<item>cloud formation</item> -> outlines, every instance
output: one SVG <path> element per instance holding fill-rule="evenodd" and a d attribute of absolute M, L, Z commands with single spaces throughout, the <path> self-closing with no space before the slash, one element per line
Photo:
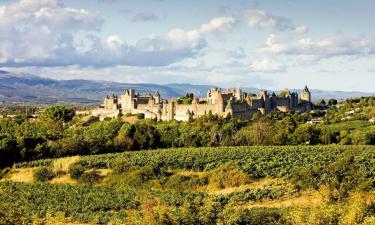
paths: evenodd
<path fill-rule="evenodd" d="M 207 46 L 206 35 L 213 34 L 223 35 L 231 31 L 235 22 L 233 18 L 227 17 L 219 17 L 213 19 L 199 28 L 193 30 L 173 29 L 164 36 L 148 37 L 139 40 L 134 44 L 129 44 L 116 35 L 112 35 L 105 39 L 101 39 L 96 33 L 100 28 L 103 22 L 99 15 L 82 9 L 66 8 L 55 0 L 22 0 L 2 7 L 0 7 L 0 66 L 18 67 L 33 66 L 63 66 L 74 65 L 98 67 L 106 67 L 119 65 L 138 66 L 164 66 L 188 58 L 193 58 L 202 53 L 203 49 Z M 82 36 L 86 39 L 83 43 Z M 77 32 L 81 33 L 77 38 Z"/>
<path fill-rule="evenodd" d="M 155 13 L 151 11 L 143 11 L 145 12 L 140 12 L 135 14 L 132 18 L 132 21 L 135 22 L 144 22 L 149 21 L 154 22 L 160 20 L 159 16 Z"/>
<path fill-rule="evenodd" d="M 281 73 L 286 72 L 286 66 L 280 62 L 276 61 L 276 60 L 271 58 L 265 57 L 264 59 L 260 60 L 256 60 L 251 62 L 249 66 L 250 71 L 252 72 L 271 73 Z"/>
<path fill-rule="evenodd" d="M 308 29 L 306 25 L 295 26 L 290 19 L 284 17 L 272 15 L 264 11 L 260 10 L 248 10 L 244 13 L 244 17 L 247 24 L 249 28 L 256 28 L 265 29 L 272 28 L 281 31 L 293 31 L 298 34 L 303 34 L 308 32 Z"/>
<path fill-rule="evenodd" d="M 317 39 L 308 38 L 304 38 L 293 40 L 281 41 L 277 40 L 276 36 L 272 34 L 267 38 L 266 43 L 262 46 L 257 48 L 257 52 L 278 55 L 285 55 L 300 56 L 307 60 L 320 60 L 325 58 L 329 58 L 341 56 L 362 56 L 375 55 L 375 38 L 359 37 L 354 38 L 344 37 L 337 37 L 339 36 Z"/>

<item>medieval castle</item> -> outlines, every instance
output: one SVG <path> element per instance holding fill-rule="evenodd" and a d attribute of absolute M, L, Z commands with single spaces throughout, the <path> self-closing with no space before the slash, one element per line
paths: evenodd
<path fill-rule="evenodd" d="M 284 112 L 291 111 L 300 111 L 305 112 L 311 110 L 311 94 L 306 85 L 300 96 L 295 92 L 292 93 L 287 89 L 278 95 L 274 93 L 270 94 L 266 91 L 261 91 L 257 96 L 245 93 L 240 89 L 228 89 L 223 92 L 218 88 L 213 88 L 207 91 L 207 98 L 197 98 L 192 96 L 189 103 L 184 103 L 175 98 L 168 100 L 162 99 L 159 93 L 154 94 L 148 93 L 141 95 L 133 90 L 125 90 L 121 96 L 107 96 L 100 107 L 92 111 L 93 116 L 97 116 L 102 120 L 108 117 L 116 117 L 122 114 L 136 114 L 141 113 L 145 115 L 145 118 L 161 120 L 168 120 L 187 121 L 192 118 L 195 118 L 210 113 L 225 117 L 229 115 L 233 117 L 242 117 L 249 118 L 255 113 L 259 111 L 263 114 L 276 110 Z"/>

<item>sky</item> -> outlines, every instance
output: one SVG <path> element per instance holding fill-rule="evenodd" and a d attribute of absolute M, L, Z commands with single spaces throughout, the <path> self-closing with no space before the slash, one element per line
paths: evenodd
<path fill-rule="evenodd" d="M 306 85 L 313 89 L 352 91 L 375 91 L 375 6 L 375 0 L 316 0 L 312 1 L 288 0 L 90 0 L 0 0 L 0 69 L 15 72 L 29 73 L 55 79 L 90 79 L 132 83 L 155 83 L 159 84 L 178 83 L 206 84 L 224 87 L 253 87 L 277 90 L 285 88 L 302 88 Z"/>

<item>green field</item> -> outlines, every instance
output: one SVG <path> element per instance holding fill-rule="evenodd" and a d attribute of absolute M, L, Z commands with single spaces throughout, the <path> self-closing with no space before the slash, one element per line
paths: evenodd
<path fill-rule="evenodd" d="M 63 224 L 83 223 L 88 224 L 371 224 L 375 221 L 374 208 L 375 146 L 351 146 L 330 145 L 326 146 L 271 146 L 165 149 L 98 155 L 61 159 L 50 159 L 20 163 L 2 173 L 3 178 L 0 183 L 0 224 L 47 224 L 51 221 L 59 221 Z M 40 171 L 40 168 L 50 168 L 54 174 L 48 181 L 38 182 L 33 179 L 32 174 L 27 175 L 26 171 Z M 79 178 L 71 179 L 72 170 L 62 169 L 70 164 L 84 171 Z M 23 182 L 14 182 L 23 175 Z M 56 169 L 57 165 L 61 165 L 61 169 Z"/>

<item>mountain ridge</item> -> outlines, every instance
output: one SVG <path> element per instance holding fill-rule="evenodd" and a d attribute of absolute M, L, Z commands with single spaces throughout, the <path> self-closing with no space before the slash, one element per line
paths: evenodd
<path fill-rule="evenodd" d="M 81 104 L 96 105 L 100 103 L 105 96 L 113 94 L 121 94 L 124 89 L 134 89 L 138 92 L 159 92 L 163 98 L 170 98 L 184 95 L 188 92 L 200 97 L 206 96 L 207 90 L 210 88 L 219 86 L 207 85 L 198 85 L 187 83 L 172 83 L 163 85 L 159 84 L 145 83 L 122 83 L 111 81 L 87 80 L 83 79 L 69 80 L 59 80 L 48 78 L 26 73 L 12 73 L 4 70 L 0 70 L 0 98 L 3 104 L 10 104 L 18 102 L 28 102 L 40 104 L 62 103 L 63 104 Z M 353 97 L 368 96 L 375 94 L 368 92 L 344 91 L 328 91 L 311 89 L 313 100 L 333 98 L 344 99 Z M 260 89 L 252 87 L 244 87 L 242 91 L 257 93 Z M 290 90 L 300 92 L 300 89 L 292 89 Z"/>

